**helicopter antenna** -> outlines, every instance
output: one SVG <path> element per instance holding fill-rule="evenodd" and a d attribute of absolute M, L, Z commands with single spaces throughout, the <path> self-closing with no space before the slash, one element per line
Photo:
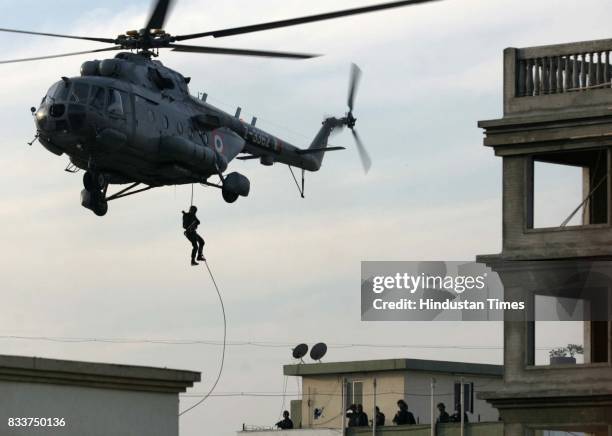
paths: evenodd
<path fill-rule="evenodd" d="M 300 194 L 301 198 L 305 198 L 304 191 L 305 193 L 305 171 L 302 167 L 301 172 L 301 187 L 293 171 L 293 169 L 289 164 L 288 167 L 294 180 Z"/>

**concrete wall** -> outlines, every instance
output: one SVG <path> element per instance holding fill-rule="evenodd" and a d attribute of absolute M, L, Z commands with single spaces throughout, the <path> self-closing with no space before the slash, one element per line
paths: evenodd
<path fill-rule="evenodd" d="M 448 374 L 430 373 L 415 371 L 388 371 L 356 374 L 304 376 L 302 380 L 302 428 L 332 427 L 339 428 L 343 425 L 341 420 L 342 394 L 342 381 L 345 376 L 349 380 L 358 380 L 363 382 L 363 407 L 370 420 L 373 416 L 374 400 L 373 379 L 377 381 L 376 402 L 380 409 L 386 416 L 386 422 L 389 426 L 397 410 L 397 401 L 402 398 L 408 403 L 409 409 L 420 423 L 430 423 L 430 381 L 432 376 L 437 379 L 434 403 L 442 402 L 446 404 L 448 412 L 452 414 L 454 407 L 454 383 L 459 380 L 459 376 Z M 472 422 L 477 422 L 480 415 L 480 421 L 497 421 L 499 415 L 496 409 L 484 400 L 477 399 L 475 394 L 474 414 L 468 416 Z M 503 382 L 501 378 L 474 376 L 466 376 L 465 383 L 474 382 L 476 392 L 482 389 L 495 390 L 502 387 Z M 313 414 L 315 408 L 324 409 L 322 418 L 315 420 Z"/>
<path fill-rule="evenodd" d="M 429 425 L 415 425 L 417 426 L 384 427 L 384 428 L 377 429 L 376 436 L 431 436 Z M 466 424 L 465 428 L 465 436 L 503 436 L 504 428 L 503 423 L 497 422 L 493 423 Z M 460 425 L 456 424 L 441 424 L 436 427 L 436 436 L 461 436 Z M 364 436 L 372 434 L 372 428 L 367 429 L 364 428 L 360 429 L 350 429 L 346 436 Z"/>
<path fill-rule="evenodd" d="M 178 395 L 171 393 L 139 392 L 88 387 L 5 381 L 0 381 L 0 436 L 31 436 L 37 434 L 60 434 L 64 436 L 178 436 Z M 9 417 L 20 417 L 65 418 L 66 427 L 41 429 L 22 427 L 7 427 Z"/>
<path fill-rule="evenodd" d="M 338 430 L 328 429 L 309 429 L 305 430 L 298 430 L 276 431 L 272 430 L 264 431 L 258 431 L 238 432 L 238 436 L 268 436 L 272 435 L 279 436 L 339 436 Z M 394 426 L 377 429 L 376 436 L 430 436 L 430 427 L 427 425 L 417 425 L 413 426 Z M 468 424 L 465 428 L 465 436 L 503 436 L 504 427 L 502 423 L 490 423 Z M 437 436 L 460 436 L 460 426 L 457 424 L 444 424 L 437 427 Z M 372 428 L 354 428 L 347 430 L 347 436 L 361 436 L 372 435 Z"/>
<path fill-rule="evenodd" d="M 273 430 L 251 431 L 239 431 L 237 434 L 240 436 L 272 436 L 270 435 L 279 436 L 339 436 L 338 430 L 330 429 L 295 429 L 293 430 Z"/>

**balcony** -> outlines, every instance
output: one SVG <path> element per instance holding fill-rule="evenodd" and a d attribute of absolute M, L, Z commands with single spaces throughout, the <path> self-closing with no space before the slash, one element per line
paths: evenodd
<path fill-rule="evenodd" d="M 504 51 L 504 116 L 523 115 L 527 113 L 546 113 L 562 111 L 570 112 L 602 110 L 609 113 L 612 100 L 612 65 L 609 60 L 612 49 L 612 39 L 607 39 L 554 45 L 523 48 L 509 48 Z"/>
<path fill-rule="evenodd" d="M 286 430 L 282 431 L 276 430 L 246 430 L 238 433 L 238 436 L 335 436 L 343 434 L 341 429 L 298 429 L 294 430 Z M 388 426 L 377 428 L 376 435 L 381 436 L 431 436 L 431 431 L 429 425 L 408 425 L 404 426 Z M 491 422 L 489 423 L 466 423 L 464 432 L 466 436 L 503 436 L 503 423 L 499 422 Z M 460 424 L 437 424 L 436 431 L 437 436 L 461 436 L 461 431 Z M 372 435 L 373 431 L 371 427 L 346 428 L 346 436 L 365 436 Z"/>

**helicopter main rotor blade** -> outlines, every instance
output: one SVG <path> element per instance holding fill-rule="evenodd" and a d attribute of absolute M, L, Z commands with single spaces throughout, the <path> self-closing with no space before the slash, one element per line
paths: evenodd
<path fill-rule="evenodd" d="M 249 33 L 304 24 L 354 15 L 363 14 L 388 9 L 415 5 L 439 0 L 404 0 L 400 1 L 396 1 L 375 5 L 355 8 L 332 12 L 296 18 L 251 25 L 206 32 L 176 36 L 174 40 L 179 41 L 209 36 L 217 38 Z"/>
<path fill-rule="evenodd" d="M 173 0 L 158 0 L 151 12 L 151 13 L 146 29 L 164 29 L 164 24 L 170 8 L 172 6 Z"/>
<path fill-rule="evenodd" d="M 371 167 L 372 163 L 370 156 L 355 129 L 351 129 L 351 131 L 355 140 L 357 148 L 365 173 L 367 174 Z"/>
<path fill-rule="evenodd" d="M 244 49 L 237 49 L 218 47 L 197 46 L 176 44 L 170 44 L 168 47 L 175 51 L 197 53 L 215 54 L 234 55 L 246 56 L 267 57 L 278 58 L 301 59 L 307 59 L 321 56 L 316 54 L 311 54 L 287 52 L 267 51 Z"/>
<path fill-rule="evenodd" d="M 85 54 L 108 51 L 120 50 L 123 48 L 121 46 L 117 46 L 113 47 L 100 49 L 75 52 L 65 53 L 63 54 L 49 55 L 37 57 L 17 59 L 0 61 L 0 64 L 14 63 L 32 61 L 48 59 L 64 57 L 73 56 Z"/>
<path fill-rule="evenodd" d="M 353 63 L 351 67 L 351 73 L 349 89 L 348 98 L 348 103 L 349 111 L 352 112 L 354 104 L 354 99 L 361 75 L 361 70 L 357 65 Z"/>
<path fill-rule="evenodd" d="M 32 35 L 45 36 L 74 39 L 93 41 L 107 43 L 115 43 L 115 39 L 108 38 L 86 37 L 70 35 L 37 32 L 21 30 L 13 29 L 0 28 L 0 32 L 7 32 L 25 34 Z"/>

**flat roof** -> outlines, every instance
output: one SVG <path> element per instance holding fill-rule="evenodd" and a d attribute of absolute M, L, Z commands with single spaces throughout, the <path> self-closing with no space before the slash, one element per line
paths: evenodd
<path fill-rule="evenodd" d="M 52 359 L 35 357 L 0 355 L 0 381 L 7 381 L 81 386 L 111 389 L 175 393 L 183 392 L 201 379 L 200 372 L 151 367 Z"/>
<path fill-rule="evenodd" d="M 412 371 L 456 374 L 477 375 L 499 377 L 503 377 L 503 365 L 498 365 L 445 361 L 414 359 L 384 359 L 380 360 L 372 360 L 322 363 L 309 363 L 286 365 L 283 367 L 284 371 L 284 375 L 291 376 L 326 375 L 335 374 L 378 372 L 395 371 Z"/>

